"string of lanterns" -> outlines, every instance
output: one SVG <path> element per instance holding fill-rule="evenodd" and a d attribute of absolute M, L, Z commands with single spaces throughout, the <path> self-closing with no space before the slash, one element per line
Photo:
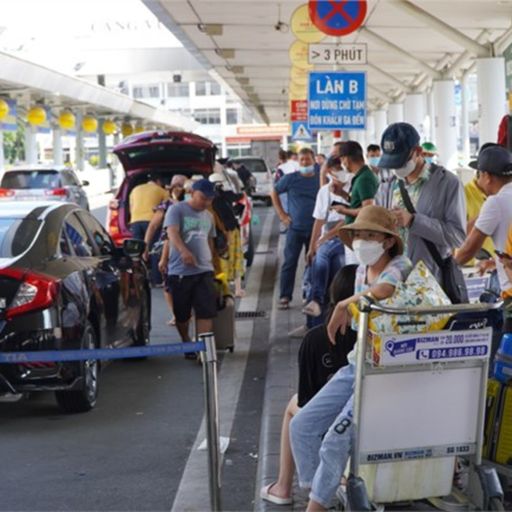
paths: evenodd
<path fill-rule="evenodd" d="M 43 106 L 35 105 L 30 108 L 27 112 L 26 117 L 27 122 L 33 126 L 42 126 L 47 122 L 48 118 L 47 111 Z M 72 111 L 66 109 L 61 111 L 57 119 L 57 124 L 60 129 L 66 131 L 72 131 L 76 129 L 77 122 L 75 116 Z M 142 123 L 134 124 L 126 119 L 121 125 L 120 130 L 123 137 L 127 137 L 135 133 L 140 133 L 146 129 Z M 84 132 L 89 133 L 97 133 L 99 124 L 97 119 L 92 115 L 88 114 L 83 117 L 81 123 L 81 127 Z M 119 131 L 119 127 L 113 119 L 105 119 L 101 126 L 102 132 L 106 135 L 112 135 Z M 0 98 L 0 122 L 4 120 L 9 114 L 9 104 L 4 100 Z"/>

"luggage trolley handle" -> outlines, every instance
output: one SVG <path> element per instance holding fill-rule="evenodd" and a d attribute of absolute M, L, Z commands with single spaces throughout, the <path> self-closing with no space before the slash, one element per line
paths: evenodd
<path fill-rule="evenodd" d="M 490 311 L 499 309 L 503 303 L 502 301 L 492 304 L 486 303 L 446 305 L 440 306 L 428 306 L 406 307 L 400 308 L 385 306 L 379 304 L 369 297 L 365 296 L 360 299 L 358 306 L 360 313 L 357 340 L 357 350 L 356 371 L 354 387 L 354 396 L 353 419 L 354 426 L 353 447 L 353 454 L 351 458 L 351 473 L 357 477 L 359 474 L 359 457 L 360 447 L 358 431 L 360 425 L 362 385 L 364 374 L 364 368 L 366 349 L 369 327 L 369 317 L 371 312 L 377 312 L 390 315 L 416 315 L 441 314 L 474 313 L 485 313 Z M 484 439 L 480 439 L 479 443 L 481 448 Z M 477 453 L 477 460 L 482 456 Z M 480 404 L 482 408 L 486 404 Z M 487 380 L 482 384 L 485 386 Z"/>

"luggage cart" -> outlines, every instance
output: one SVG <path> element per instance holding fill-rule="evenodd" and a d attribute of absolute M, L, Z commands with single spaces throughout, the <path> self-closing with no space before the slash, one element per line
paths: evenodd
<path fill-rule="evenodd" d="M 391 315 L 463 314 L 484 315 L 501 305 L 497 304 L 470 304 L 433 307 L 390 308 L 379 305 L 364 297 L 359 304 L 360 310 L 353 418 L 354 429 L 353 448 L 347 485 L 347 510 L 383 510 L 386 504 L 427 500 L 435 507 L 451 512 L 463 510 L 503 510 L 503 492 L 495 468 L 481 464 L 487 380 L 492 328 L 479 328 L 481 323 L 475 321 L 475 329 L 421 333 L 382 335 L 378 346 L 368 343 L 370 312 Z M 452 487 L 457 458 L 466 465 L 466 483 L 463 493 Z"/>

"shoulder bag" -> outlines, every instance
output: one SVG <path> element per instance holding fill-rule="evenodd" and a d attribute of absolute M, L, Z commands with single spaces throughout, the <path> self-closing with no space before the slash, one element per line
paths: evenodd
<path fill-rule="evenodd" d="M 467 289 L 462 271 L 451 255 L 443 259 L 435 244 L 428 240 L 422 238 L 431 255 L 441 272 L 441 286 L 453 304 L 469 303 Z M 409 195 L 405 187 L 403 180 L 399 179 L 398 182 L 400 191 L 405 207 L 411 214 L 415 214 L 416 212 Z"/>

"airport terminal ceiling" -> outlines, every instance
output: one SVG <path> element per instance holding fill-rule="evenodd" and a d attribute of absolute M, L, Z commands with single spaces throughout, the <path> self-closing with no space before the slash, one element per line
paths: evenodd
<path fill-rule="evenodd" d="M 377 108 L 401 98 L 406 93 L 426 90 L 435 79 L 458 78 L 475 63 L 475 57 L 488 57 L 499 55 L 512 40 L 512 0 L 413 0 L 368 0 L 367 16 L 363 25 L 358 31 L 341 38 L 326 36 L 321 43 L 368 43 L 368 65 L 347 68 L 365 70 L 368 76 L 368 96 L 371 108 Z M 292 14 L 305 2 L 297 1 L 234 0 L 228 1 L 204 0 L 143 0 L 152 11 L 197 58 L 230 86 L 264 121 L 278 122 L 287 121 L 292 63 L 288 52 L 296 39 L 290 27 Z M 314 69 L 332 70 L 333 67 L 319 66 Z"/>

